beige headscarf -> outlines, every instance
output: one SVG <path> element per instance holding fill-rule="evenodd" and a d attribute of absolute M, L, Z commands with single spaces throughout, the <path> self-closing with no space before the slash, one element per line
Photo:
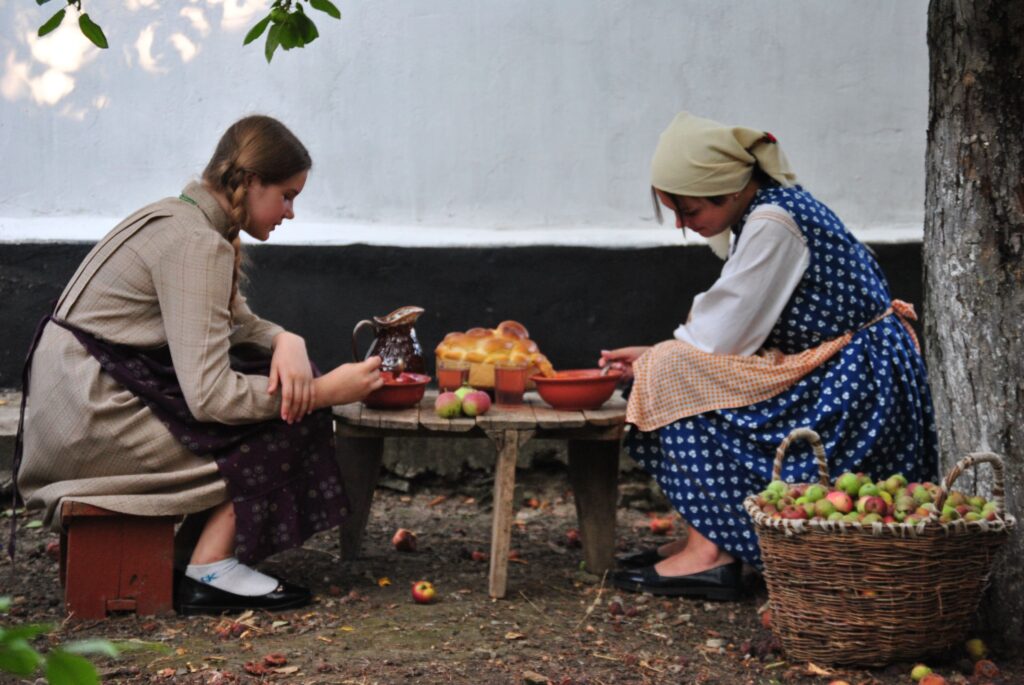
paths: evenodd
<path fill-rule="evenodd" d="M 652 186 L 665 192 L 690 197 L 707 197 L 731 194 L 744 189 L 751 178 L 755 161 L 766 174 L 786 188 L 797 182 L 785 155 L 772 135 L 764 131 L 737 126 L 731 127 L 684 112 L 678 114 L 661 136 L 652 161 Z M 727 231 L 709 239 L 710 248 L 722 259 L 727 258 L 731 233 Z"/>
<path fill-rule="evenodd" d="M 786 157 L 774 137 L 764 131 L 737 126 L 731 127 L 684 112 L 678 114 L 661 136 L 652 161 L 652 185 L 659 190 L 683 196 L 704 197 L 730 194 L 742 190 L 750 179 L 755 161 L 765 173 L 785 187 L 793 186 L 797 180 Z"/>

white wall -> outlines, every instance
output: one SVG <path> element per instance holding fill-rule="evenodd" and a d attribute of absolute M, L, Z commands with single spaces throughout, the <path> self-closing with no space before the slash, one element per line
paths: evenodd
<path fill-rule="evenodd" d="M 154 199 L 175 193 L 201 170 L 223 128 L 245 113 L 262 112 L 282 118 L 306 143 L 314 156 L 314 171 L 297 206 L 298 220 L 274 234 L 273 241 L 392 241 L 398 244 L 557 242 L 638 243 L 679 242 L 671 227 L 656 227 L 648 198 L 648 163 L 659 133 L 679 109 L 771 131 L 782 143 L 804 184 L 829 204 L 864 238 L 921 238 L 927 110 L 926 0 L 336 0 L 344 16 L 339 22 L 313 11 L 322 37 L 305 49 L 281 52 L 267 66 L 260 44 L 242 47 L 242 36 L 266 7 L 250 0 L 84 0 L 85 9 L 104 27 L 112 48 L 101 52 L 89 46 L 72 25 L 39 40 L 34 29 L 59 7 L 56 1 L 40 7 L 28 0 L 0 0 L 0 240 L 100 236 L 117 218 Z"/>

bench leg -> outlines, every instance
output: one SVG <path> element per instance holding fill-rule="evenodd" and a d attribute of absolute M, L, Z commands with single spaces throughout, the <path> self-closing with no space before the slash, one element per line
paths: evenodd
<path fill-rule="evenodd" d="M 569 440 L 568 447 L 570 484 L 573 490 L 583 546 L 586 567 L 589 572 L 600 575 L 612 567 L 616 540 L 615 528 L 618 497 L 618 470 L 620 446 L 618 441 L 597 441 Z"/>
<path fill-rule="evenodd" d="M 341 559 L 350 560 L 358 557 L 363 537 L 368 520 L 374 493 L 380 474 L 383 452 L 383 438 L 352 438 L 339 436 L 336 440 L 336 455 L 350 506 L 349 516 L 340 526 Z"/>
<path fill-rule="evenodd" d="M 173 548 L 174 520 L 169 518 L 125 517 L 78 518 L 72 524 L 66 536 L 65 598 L 66 610 L 75 620 L 93 620 L 105 618 L 109 613 L 124 611 L 144 615 L 173 613 Z"/>

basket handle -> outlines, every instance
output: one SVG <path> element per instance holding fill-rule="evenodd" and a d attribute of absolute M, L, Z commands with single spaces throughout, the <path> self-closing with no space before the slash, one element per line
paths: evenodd
<path fill-rule="evenodd" d="M 939 495 L 935 502 L 936 507 L 940 512 L 954 483 L 965 470 L 979 464 L 986 463 L 990 464 L 994 470 L 993 500 L 996 504 L 999 511 L 1005 511 L 1004 468 L 1003 459 L 998 455 L 992 452 L 978 452 L 969 454 L 958 461 L 951 469 L 944 479 L 939 491 Z"/>
<path fill-rule="evenodd" d="M 786 452 L 791 444 L 798 439 L 803 439 L 809 442 L 813 450 L 818 463 L 819 481 L 823 486 L 828 487 L 830 483 L 826 455 L 819 434 L 810 428 L 802 427 L 793 430 L 778 446 L 773 467 L 772 480 L 781 480 L 782 462 Z"/>

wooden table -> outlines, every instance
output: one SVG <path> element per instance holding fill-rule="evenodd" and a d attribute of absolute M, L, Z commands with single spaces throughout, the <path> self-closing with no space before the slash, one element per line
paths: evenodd
<path fill-rule="evenodd" d="M 434 412 L 435 391 L 428 391 L 419 406 L 402 410 L 371 410 L 358 403 L 335 407 L 338 460 L 350 499 L 351 513 L 341 529 L 341 552 L 343 560 L 357 557 L 380 471 L 384 437 L 490 438 L 496 449 L 489 587 L 490 596 L 500 598 L 506 595 L 516 462 L 520 447 L 532 438 L 567 440 L 569 476 L 574 495 L 587 570 L 600 575 L 613 564 L 619 450 L 624 427 L 626 403 L 617 392 L 600 410 L 562 411 L 552 409 L 534 393 L 527 393 L 524 405 L 517 407 L 492 407 L 485 415 L 473 418 L 442 419 Z"/>

